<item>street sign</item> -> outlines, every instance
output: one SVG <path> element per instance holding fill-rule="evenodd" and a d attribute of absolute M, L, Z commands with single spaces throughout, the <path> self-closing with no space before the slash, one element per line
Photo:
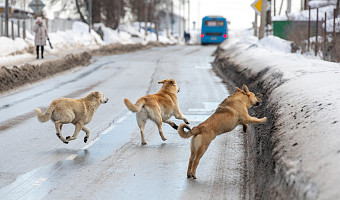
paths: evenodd
<path fill-rule="evenodd" d="M 28 6 L 31 8 L 36 15 L 41 15 L 42 9 L 44 8 L 45 4 L 40 0 L 32 0 L 29 4 Z"/>
<path fill-rule="evenodd" d="M 262 0 L 254 0 L 256 1 L 252 4 L 251 5 L 258 15 L 261 15 L 261 12 Z M 270 2 L 267 1 L 266 11 L 267 11 L 269 10 L 271 5 Z"/>

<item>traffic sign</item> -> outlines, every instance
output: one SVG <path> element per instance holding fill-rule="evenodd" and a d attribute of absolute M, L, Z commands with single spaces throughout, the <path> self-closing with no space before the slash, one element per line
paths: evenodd
<path fill-rule="evenodd" d="M 31 8 L 36 15 L 41 15 L 42 9 L 44 8 L 45 4 L 40 0 L 32 0 L 29 4 L 28 6 Z"/>
<path fill-rule="evenodd" d="M 255 1 L 252 5 L 251 3 L 251 7 L 253 7 L 257 14 L 260 15 L 261 15 L 262 0 L 255 0 Z M 269 10 L 271 5 L 270 2 L 267 1 L 266 11 L 267 9 L 267 11 Z"/>

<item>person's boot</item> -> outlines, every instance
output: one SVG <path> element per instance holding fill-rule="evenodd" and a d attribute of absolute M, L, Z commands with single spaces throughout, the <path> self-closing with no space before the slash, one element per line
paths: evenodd
<path fill-rule="evenodd" d="M 44 58 L 43 53 L 44 55 L 44 46 L 41 46 L 41 58 L 43 59 Z"/>
<path fill-rule="evenodd" d="M 37 59 L 39 59 L 39 46 L 36 46 Z"/>

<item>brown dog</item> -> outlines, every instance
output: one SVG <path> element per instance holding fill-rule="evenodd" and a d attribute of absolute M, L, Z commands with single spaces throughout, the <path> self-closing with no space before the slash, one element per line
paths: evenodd
<path fill-rule="evenodd" d="M 36 108 L 37 116 L 40 122 L 45 122 L 50 119 L 54 122 L 57 132 L 56 134 L 61 141 L 67 144 L 71 140 L 76 139 L 81 129 L 87 134 L 84 138 L 85 144 L 89 137 L 90 131 L 85 125 L 89 123 L 92 119 L 95 112 L 101 103 L 108 103 L 108 98 L 104 97 L 103 93 L 97 92 L 92 92 L 85 97 L 78 99 L 60 98 L 53 100 L 44 115 L 39 108 Z M 67 124 L 72 122 L 76 127 L 74 133 L 72 137 L 68 136 L 67 135 L 66 139 L 62 136 L 61 131 L 63 124 Z"/>
<path fill-rule="evenodd" d="M 188 138 L 192 136 L 191 145 L 191 155 L 189 161 L 187 173 L 187 177 L 190 178 L 196 179 L 196 170 L 199 162 L 201 158 L 206 151 L 211 142 L 216 136 L 232 130 L 239 124 L 243 125 L 244 132 L 246 132 L 248 128 L 248 124 L 253 124 L 262 123 L 266 122 L 267 118 L 265 117 L 260 119 L 253 117 L 249 116 L 247 109 L 262 102 L 260 98 L 256 97 L 255 94 L 249 91 L 246 85 L 242 85 L 242 90 L 236 87 L 237 92 L 227 98 L 221 103 L 219 105 L 214 114 L 202 123 L 195 127 L 191 130 L 189 126 L 185 124 L 181 124 L 178 129 L 179 135 L 183 138 Z M 190 131 L 184 131 L 184 128 L 188 129 Z"/>
<path fill-rule="evenodd" d="M 163 84 L 162 88 L 156 93 L 151 95 L 147 95 L 137 100 L 136 104 L 132 104 L 128 99 L 124 99 L 124 103 L 131 112 L 136 112 L 136 116 L 138 125 L 140 129 L 142 145 L 145 145 L 146 143 L 144 136 L 144 127 L 147 119 L 150 119 L 156 123 L 158 127 L 159 133 L 163 141 L 168 140 L 164 135 L 161 127 L 163 122 L 167 123 L 177 130 L 178 126 L 173 122 L 169 119 L 173 116 L 177 119 L 182 119 L 185 123 L 189 124 L 189 123 L 185 116 L 180 112 L 178 103 L 177 98 L 177 93 L 179 92 L 179 88 L 175 80 L 171 79 L 167 79 L 157 83 Z"/>

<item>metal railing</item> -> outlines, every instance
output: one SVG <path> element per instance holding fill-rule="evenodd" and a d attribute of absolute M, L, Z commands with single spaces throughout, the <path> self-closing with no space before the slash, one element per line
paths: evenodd
<path fill-rule="evenodd" d="M 25 39 L 27 35 L 26 36 L 27 31 L 29 34 L 34 35 L 33 28 L 35 23 L 35 19 L 31 18 L 25 19 L 10 18 L 8 21 L 8 37 L 15 38 L 20 37 Z M 52 33 L 60 31 L 65 31 L 71 29 L 72 29 L 72 25 L 74 21 L 72 20 L 59 19 L 47 20 L 44 19 L 43 22 L 46 26 L 48 30 L 49 33 Z M 0 15 L 0 36 L 6 36 L 5 23 L 5 17 Z"/>

